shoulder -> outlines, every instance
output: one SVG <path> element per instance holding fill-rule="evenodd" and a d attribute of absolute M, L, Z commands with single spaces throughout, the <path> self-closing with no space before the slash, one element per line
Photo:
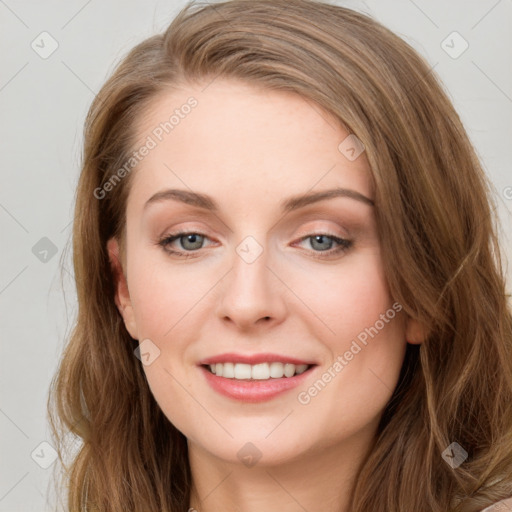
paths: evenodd
<path fill-rule="evenodd" d="M 502 500 L 488 507 L 481 511 L 482 512 L 512 512 L 512 498 L 508 498 L 504 500 Z"/>

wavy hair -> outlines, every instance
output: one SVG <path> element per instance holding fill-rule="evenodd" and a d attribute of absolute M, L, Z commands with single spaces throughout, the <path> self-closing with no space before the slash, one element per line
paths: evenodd
<path fill-rule="evenodd" d="M 406 314 L 427 328 L 427 337 L 420 346 L 408 345 L 399 383 L 383 414 L 373 448 L 361 468 L 351 498 L 351 512 L 475 512 L 512 494 L 512 316 L 506 293 L 493 191 L 459 118 L 433 70 L 407 43 L 367 15 L 321 1 L 305 0 L 235 0 L 213 4 L 188 4 L 163 33 L 146 39 L 127 54 L 95 98 L 86 117 L 83 162 L 76 195 L 72 248 L 79 311 L 49 393 L 48 408 L 52 433 L 66 481 L 68 510 L 95 512 L 185 512 L 189 505 L 191 478 L 185 437 L 168 421 L 152 396 L 132 340 L 114 303 L 115 281 L 105 244 L 113 236 L 124 242 L 126 202 L 132 181 L 129 174 L 100 200 L 94 191 L 104 186 L 130 157 L 136 140 L 135 126 L 156 96 L 178 85 L 209 82 L 220 76 L 272 90 L 291 91 L 322 107 L 364 143 L 375 191 L 375 206 L 384 266 L 391 296 L 401 304 Z M 463 464 L 454 469 L 442 459 L 442 452 L 455 441 L 469 453 Z M 65 439 L 69 433 L 81 444 L 71 457 Z"/>

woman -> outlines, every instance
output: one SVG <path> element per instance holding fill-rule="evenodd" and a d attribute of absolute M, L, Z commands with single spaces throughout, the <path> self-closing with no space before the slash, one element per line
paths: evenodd
<path fill-rule="evenodd" d="M 79 315 L 51 392 L 50 412 L 57 443 L 68 428 L 84 443 L 68 464 L 69 510 L 108 511 L 326 510 L 331 511 L 480 511 L 487 507 L 505 507 L 512 492 L 512 316 L 508 306 L 488 182 L 459 119 L 432 71 L 411 47 L 372 19 L 348 9 L 308 0 L 237 0 L 183 9 L 165 33 L 142 42 L 122 62 L 94 100 L 86 122 L 83 167 L 77 192 L 73 244 Z"/>

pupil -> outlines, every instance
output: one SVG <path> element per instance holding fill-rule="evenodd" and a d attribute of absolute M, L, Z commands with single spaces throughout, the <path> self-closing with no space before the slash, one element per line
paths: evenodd
<path fill-rule="evenodd" d="M 187 248 L 187 244 L 192 244 L 192 247 L 188 246 L 189 249 L 198 249 L 201 244 L 201 239 L 200 235 L 194 234 L 189 234 L 182 237 L 185 239 L 185 243 L 184 247 Z M 199 244 L 198 246 L 194 246 L 194 244 Z"/>
<path fill-rule="evenodd" d="M 325 237 L 324 235 L 317 235 L 315 236 L 314 237 L 314 241 L 313 246 L 318 243 L 319 244 L 325 243 L 327 242 L 323 239 L 326 238 L 328 241 L 329 237 Z M 316 248 L 323 249 L 329 249 L 329 243 L 328 245 L 327 243 L 328 247 L 322 246 Z"/>

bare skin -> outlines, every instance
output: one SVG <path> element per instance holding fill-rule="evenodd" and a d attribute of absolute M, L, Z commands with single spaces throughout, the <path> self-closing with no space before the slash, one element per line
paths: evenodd
<path fill-rule="evenodd" d="M 367 200 L 338 195 L 285 213 L 280 204 L 290 197 L 337 188 L 352 190 L 372 201 L 373 194 L 370 170 L 364 152 L 352 161 L 337 148 L 349 134 L 315 104 L 291 93 L 260 90 L 234 81 L 217 79 L 210 85 L 188 85 L 157 98 L 138 127 L 140 145 L 170 113 L 193 96 L 198 103 L 136 166 L 127 206 L 127 258 L 124 274 L 120 272 L 118 241 L 112 239 L 108 246 L 112 264 L 118 272 L 117 304 L 133 339 L 148 340 L 161 352 L 144 370 L 153 394 L 168 419 L 187 437 L 193 482 L 191 506 L 200 512 L 278 510 L 282 512 L 325 511 L 347 511 L 358 470 L 373 445 L 378 422 L 398 380 L 407 342 L 421 343 L 421 329 L 396 308 L 391 319 L 394 299 L 390 296 L 383 268 L 373 206 Z M 316 362 L 302 385 L 256 404 L 222 396 L 207 383 L 200 360 L 224 353 L 251 354 L 272 353 Z M 144 205 L 152 195 L 167 188 L 208 194 L 220 207 L 216 212 L 170 199 Z M 378 333 L 347 355 L 363 331 L 382 324 Z M 193 242 L 184 235 L 162 247 L 158 241 L 179 230 L 197 234 Z M 250 263 L 237 250 L 241 245 L 260 255 Z M 309 391 L 327 372 L 332 376 L 318 392 Z M 249 466 L 243 456 L 248 450 L 256 463 Z M 331 237 L 351 242 L 345 247 Z M 168 250 L 193 255 L 182 258 Z M 342 371 L 332 368 L 342 358 Z"/>

